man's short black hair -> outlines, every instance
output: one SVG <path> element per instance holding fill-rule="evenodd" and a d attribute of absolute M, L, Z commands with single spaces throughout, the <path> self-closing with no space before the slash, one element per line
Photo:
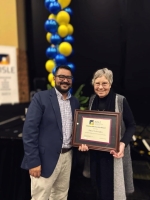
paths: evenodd
<path fill-rule="evenodd" d="M 56 75 L 58 70 L 61 69 L 65 69 L 70 71 L 72 76 L 72 71 L 70 67 L 66 65 L 59 65 L 61 66 L 56 67 L 55 74 Z"/>

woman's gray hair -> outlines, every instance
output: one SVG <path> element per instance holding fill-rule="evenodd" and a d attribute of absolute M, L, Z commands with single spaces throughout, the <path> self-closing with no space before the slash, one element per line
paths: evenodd
<path fill-rule="evenodd" d="M 97 70 L 94 74 L 92 81 L 92 85 L 94 85 L 95 79 L 99 78 L 100 77 L 105 76 L 105 78 L 109 81 L 110 85 L 112 85 L 113 79 L 113 75 L 112 71 L 106 68 L 102 68 L 104 69 Z"/>

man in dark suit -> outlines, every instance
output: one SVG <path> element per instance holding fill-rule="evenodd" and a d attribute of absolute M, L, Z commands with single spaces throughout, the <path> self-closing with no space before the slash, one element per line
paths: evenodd
<path fill-rule="evenodd" d="M 42 91 L 35 94 L 31 102 L 27 112 L 26 118 L 23 129 L 23 139 L 25 155 L 21 167 L 28 170 L 30 174 L 31 180 L 31 192 L 32 200 L 67 200 L 69 185 L 71 168 L 72 158 L 71 140 L 72 138 L 72 125 L 74 113 L 75 109 L 79 109 L 79 103 L 77 99 L 71 95 L 69 91 L 72 85 L 72 74 L 71 69 L 67 66 L 61 66 L 56 69 L 56 72 L 54 77 L 55 83 L 55 88 L 46 91 Z"/>

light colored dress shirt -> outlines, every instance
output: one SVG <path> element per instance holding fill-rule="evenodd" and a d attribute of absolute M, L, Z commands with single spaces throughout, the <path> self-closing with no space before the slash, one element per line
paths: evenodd
<path fill-rule="evenodd" d="M 68 94 L 68 95 L 66 99 L 63 99 L 63 97 L 61 93 L 55 88 L 58 101 L 60 109 L 61 116 L 62 122 L 63 141 L 62 149 L 63 148 L 69 148 L 71 147 L 72 131 L 72 125 L 73 121 L 72 116 L 72 112 L 70 102 L 71 95 L 69 91 Z"/>

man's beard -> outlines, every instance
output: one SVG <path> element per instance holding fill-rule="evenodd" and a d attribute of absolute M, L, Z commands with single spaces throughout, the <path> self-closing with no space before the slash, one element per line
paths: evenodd
<path fill-rule="evenodd" d="M 63 94 L 68 92 L 70 90 L 71 86 L 70 86 L 66 89 L 62 89 L 61 86 L 62 85 L 55 85 L 55 87 L 59 92 Z M 71 85 L 66 83 L 65 83 L 66 85 Z M 64 83 L 60 83 L 63 84 L 64 84 Z"/>

